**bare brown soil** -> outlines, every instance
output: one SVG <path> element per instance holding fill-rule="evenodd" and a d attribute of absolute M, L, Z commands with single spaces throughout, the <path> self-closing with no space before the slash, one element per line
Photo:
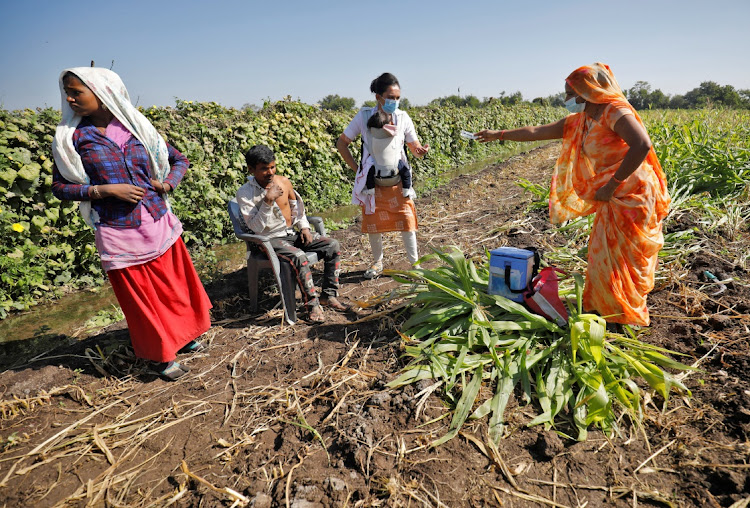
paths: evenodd
<path fill-rule="evenodd" d="M 568 441 L 554 432 L 524 426 L 537 413 L 535 406 L 510 406 L 508 434 L 495 451 L 488 444 L 485 421 L 468 423 L 460 436 L 433 450 L 427 445 L 446 431 L 450 418 L 438 394 L 416 395 L 430 383 L 390 391 L 385 385 L 403 365 L 396 328 L 399 318 L 375 308 L 344 315 L 325 310 L 330 321 L 322 325 L 282 326 L 274 288 L 268 288 L 261 302 L 262 314 L 247 314 L 245 272 L 240 265 L 206 287 L 214 304 L 212 329 L 204 336 L 208 351 L 183 357 L 191 372 L 177 383 L 164 382 L 131 357 L 125 323 L 117 323 L 82 341 L 60 336 L 59 348 L 31 355 L 11 344 L 5 346 L 0 375 L 0 507 L 90 506 L 311 507 L 348 506 L 629 506 L 745 506 L 750 495 L 750 385 L 747 378 L 750 335 L 750 277 L 740 262 L 750 246 L 747 228 L 732 242 L 724 235 L 702 234 L 702 250 L 659 280 L 649 300 L 654 322 L 639 338 L 687 354 L 686 363 L 699 362 L 700 369 L 684 378 L 693 397 L 647 398 L 643 428 L 635 429 L 622 421 L 626 436 L 609 439 L 593 430 L 585 442 Z M 467 254 L 502 245 L 554 247 L 564 241 L 548 222 L 545 210 L 528 211 L 531 196 L 515 184 L 521 177 L 537 183 L 548 180 L 560 145 L 554 144 L 470 176 L 463 176 L 418 201 L 421 249 L 458 244 Z M 356 225 L 332 234 L 344 244 L 344 299 L 362 302 L 395 286 L 388 277 L 363 281 L 369 250 Z M 667 219 L 667 232 L 702 227 L 687 213 Z M 705 280 L 704 271 L 735 280 L 720 294 Z M 398 236 L 388 237 L 387 259 L 404 260 Z"/>

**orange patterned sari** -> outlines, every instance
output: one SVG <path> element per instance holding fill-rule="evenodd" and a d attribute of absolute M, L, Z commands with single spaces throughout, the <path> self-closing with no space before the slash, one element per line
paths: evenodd
<path fill-rule="evenodd" d="M 551 221 L 555 223 L 596 213 L 589 242 L 587 275 L 583 298 L 585 308 L 597 312 L 611 322 L 635 325 L 648 325 L 650 320 L 645 297 L 653 289 L 658 253 L 663 245 L 662 222 L 668 213 L 670 201 L 665 176 L 653 148 L 639 168 L 617 188 L 609 202 L 597 201 L 593 197 L 599 188 L 608 182 L 620 165 L 629 147 L 613 130 L 615 123 L 625 115 L 632 115 L 643 125 L 639 116 L 627 101 L 608 66 L 599 63 L 577 69 L 566 80 L 576 93 L 591 103 L 608 104 L 599 120 L 593 120 L 584 113 L 571 114 L 565 121 L 561 153 L 552 176 L 549 207 Z"/>

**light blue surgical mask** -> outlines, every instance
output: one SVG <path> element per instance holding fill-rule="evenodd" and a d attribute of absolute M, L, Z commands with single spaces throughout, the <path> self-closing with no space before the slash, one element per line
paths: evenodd
<path fill-rule="evenodd" d="M 393 114 L 398 108 L 399 104 L 399 100 L 389 99 L 384 99 L 384 103 L 381 107 L 384 112 L 389 114 Z"/>
<path fill-rule="evenodd" d="M 576 98 L 575 96 L 564 102 L 564 104 L 567 110 L 571 113 L 579 113 L 584 111 L 586 103 L 576 103 L 577 96 Z"/>

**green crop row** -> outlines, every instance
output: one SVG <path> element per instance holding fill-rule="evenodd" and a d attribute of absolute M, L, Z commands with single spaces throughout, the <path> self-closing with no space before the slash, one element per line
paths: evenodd
<path fill-rule="evenodd" d="M 185 226 L 184 238 L 191 248 L 202 248 L 232 240 L 233 234 L 225 211 L 227 202 L 247 177 L 243 154 L 252 144 L 267 144 L 275 150 L 280 173 L 290 178 L 310 209 L 320 211 L 349 201 L 353 176 L 336 151 L 335 142 L 355 113 L 324 111 L 290 99 L 267 105 L 259 112 L 226 108 L 214 103 L 197 103 L 179 100 L 174 107 L 151 108 L 142 110 L 169 142 L 189 158 L 192 167 L 172 197 L 173 209 Z M 93 233 L 83 222 L 77 210 L 77 203 L 60 201 L 51 195 L 52 168 L 51 141 L 61 114 L 53 109 L 12 111 L 0 110 L 0 228 L 4 236 L 0 251 L 0 319 L 12 309 L 22 310 L 44 298 L 57 295 L 70 288 L 99 284 L 104 276 L 95 250 Z M 504 150 L 501 145 L 468 142 L 458 136 L 461 129 L 502 128 L 554 121 L 564 114 L 563 109 L 524 105 L 509 107 L 496 105 L 481 109 L 448 107 L 418 108 L 409 110 L 422 142 L 430 144 L 432 149 L 426 158 L 414 161 L 415 180 L 435 176 L 459 164 L 486 159 Z M 356 158 L 359 154 L 359 142 L 351 144 Z"/>
<path fill-rule="evenodd" d="M 677 199 L 702 193 L 715 197 L 744 195 L 746 201 L 750 184 L 750 112 L 739 110 L 709 109 L 694 111 L 683 111 L 675 110 L 642 112 L 643 118 L 653 142 L 657 154 L 666 174 L 672 196 Z"/>

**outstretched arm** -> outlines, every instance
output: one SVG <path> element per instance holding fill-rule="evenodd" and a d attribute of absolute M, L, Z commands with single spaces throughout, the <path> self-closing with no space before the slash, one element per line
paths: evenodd
<path fill-rule="evenodd" d="M 524 141 L 523 142 L 543 140 L 558 139 L 563 137 L 565 118 L 556 122 L 544 125 L 523 127 L 515 129 L 503 130 L 483 130 L 474 134 L 480 142 L 487 142 L 497 140 Z"/>

